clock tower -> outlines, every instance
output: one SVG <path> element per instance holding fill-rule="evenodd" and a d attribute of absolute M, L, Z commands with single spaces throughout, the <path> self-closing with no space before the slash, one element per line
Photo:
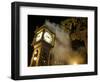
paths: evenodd
<path fill-rule="evenodd" d="M 32 45 L 34 50 L 31 58 L 30 66 L 45 66 L 50 65 L 50 60 L 51 62 L 50 57 L 50 51 L 54 46 L 55 38 L 55 34 L 48 29 L 46 25 L 45 25 L 41 26 L 41 27 L 36 29 L 34 38 L 33 39 Z"/>

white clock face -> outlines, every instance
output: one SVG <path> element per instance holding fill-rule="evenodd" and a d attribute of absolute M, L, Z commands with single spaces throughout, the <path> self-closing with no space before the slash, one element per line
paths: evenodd
<path fill-rule="evenodd" d="M 39 41 L 42 37 L 43 32 L 39 32 L 41 33 L 38 33 L 36 37 L 36 41 Z"/>
<path fill-rule="evenodd" d="M 45 32 L 44 35 L 44 40 L 49 43 L 53 42 L 52 41 L 52 37 L 50 33 L 49 32 Z"/>

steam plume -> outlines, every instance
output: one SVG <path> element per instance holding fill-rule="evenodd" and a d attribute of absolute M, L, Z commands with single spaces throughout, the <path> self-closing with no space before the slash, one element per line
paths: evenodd
<path fill-rule="evenodd" d="M 52 62 L 51 62 L 53 65 L 62 64 L 60 65 L 65 64 L 73 64 L 74 61 L 77 61 L 79 63 L 83 63 L 84 59 L 82 55 L 84 53 L 82 53 L 78 51 L 73 51 L 71 47 L 71 43 L 69 35 L 70 34 L 66 32 L 61 28 L 64 28 L 60 25 L 55 23 L 52 23 L 47 20 L 45 21 L 45 25 L 47 25 L 48 29 L 52 31 L 54 34 L 55 32 L 56 37 L 55 40 L 55 44 L 50 53 L 52 54 Z"/>

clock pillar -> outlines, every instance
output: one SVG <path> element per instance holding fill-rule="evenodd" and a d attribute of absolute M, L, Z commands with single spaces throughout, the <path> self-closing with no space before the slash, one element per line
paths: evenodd
<path fill-rule="evenodd" d="M 50 65 L 50 60 L 51 62 L 50 57 L 50 51 L 54 46 L 54 40 L 55 36 L 54 33 L 52 33 L 48 28 L 47 30 L 47 26 L 44 25 L 42 26 L 41 27 L 36 29 L 35 34 L 35 36 L 32 43 L 33 49 L 34 49 L 33 52 L 30 64 L 30 66 L 46 66 Z M 42 32 L 44 33 L 41 33 Z"/>

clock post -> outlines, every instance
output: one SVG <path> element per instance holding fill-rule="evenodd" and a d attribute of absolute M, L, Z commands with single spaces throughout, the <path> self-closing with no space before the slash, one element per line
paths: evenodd
<path fill-rule="evenodd" d="M 35 37 L 33 39 L 32 45 L 34 50 L 33 51 L 33 52 L 31 59 L 30 66 L 45 66 L 50 65 L 50 60 L 51 62 L 50 57 L 50 51 L 54 46 L 55 38 L 55 34 L 48 29 L 46 25 L 45 25 L 41 26 L 41 27 L 36 29 L 35 33 Z"/>

